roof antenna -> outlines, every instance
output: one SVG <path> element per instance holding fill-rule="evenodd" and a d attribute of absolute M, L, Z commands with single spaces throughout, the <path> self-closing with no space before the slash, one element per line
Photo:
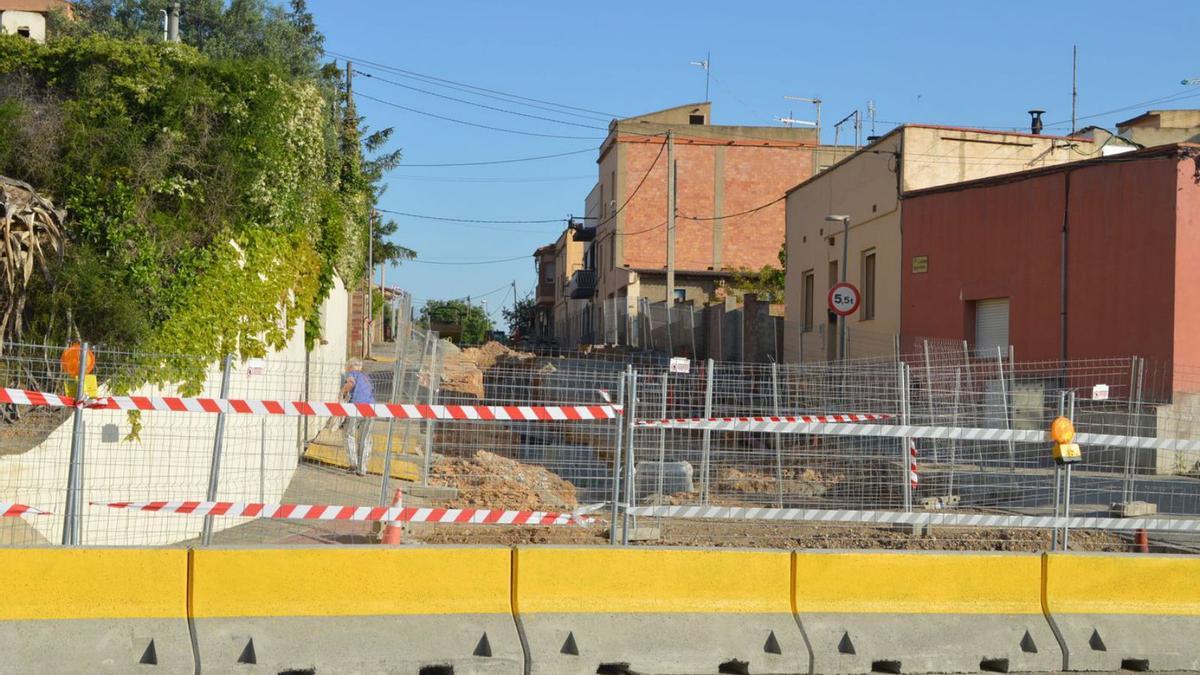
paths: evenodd
<path fill-rule="evenodd" d="M 709 86 L 711 63 L 711 52 L 708 52 L 705 59 L 701 61 L 691 61 L 690 65 L 701 67 L 705 72 L 705 96 L 704 101 L 709 103 Z"/>

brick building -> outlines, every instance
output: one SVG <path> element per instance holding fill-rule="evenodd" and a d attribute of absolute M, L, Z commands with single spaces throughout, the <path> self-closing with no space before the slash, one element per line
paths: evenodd
<path fill-rule="evenodd" d="M 574 239 L 585 244 L 581 268 L 573 271 L 566 293 L 571 298 L 586 301 L 575 324 L 581 327 L 580 341 L 620 341 L 627 321 L 637 314 L 640 298 L 662 303 L 670 295 L 666 288 L 667 245 L 668 131 L 673 144 L 676 167 L 676 301 L 702 304 L 719 296 L 719 288 L 737 269 L 779 264 L 777 257 L 784 235 L 784 207 L 781 199 L 786 189 L 811 175 L 819 157 L 818 138 L 815 129 L 712 125 L 710 103 L 698 103 L 612 122 L 598 157 L 598 179 L 585 204 L 585 226 L 577 231 Z"/>
<path fill-rule="evenodd" d="M 1200 362 L 1200 236 L 1200 145 L 1178 144 L 917 191 L 905 195 L 903 261 L 923 261 L 903 270 L 902 330 L 905 334 L 968 340 L 984 351 L 1012 345 L 1021 360 L 1091 359 L 1139 355 L 1157 363 L 1171 375 L 1160 395 L 1197 387 Z"/>

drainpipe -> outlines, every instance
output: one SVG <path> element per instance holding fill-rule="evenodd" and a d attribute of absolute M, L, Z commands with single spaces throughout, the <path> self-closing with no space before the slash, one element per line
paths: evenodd
<path fill-rule="evenodd" d="M 1064 176 L 1064 206 L 1061 235 L 1060 292 L 1060 362 L 1066 362 L 1068 351 L 1068 291 L 1069 231 L 1070 223 L 1069 218 L 1071 175 L 1072 171 L 1067 170 Z"/>

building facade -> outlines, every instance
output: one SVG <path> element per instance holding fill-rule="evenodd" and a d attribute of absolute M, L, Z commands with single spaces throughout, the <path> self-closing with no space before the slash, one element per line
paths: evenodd
<path fill-rule="evenodd" d="M 598 180 L 585 203 L 585 225 L 575 236 L 585 246 L 580 269 L 573 272 L 567 295 L 586 302 L 583 341 L 627 343 L 634 331 L 628 330 L 644 301 L 660 303 L 668 299 L 699 304 L 718 299 L 724 282 L 737 270 L 778 264 L 777 257 L 784 235 L 782 195 L 788 187 L 811 175 L 818 148 L 816 130 L 805 128 L 731 126 L 712 125 L 710 103 L 698 103 L 613 122 L 598 154 Z M 666 289 L 667 263 L 668 157 L 674 154 L 676 179 L 675 292 Z"/>
<path fill-rule="evenodd" d="M 907 334 L 968 340 L 980 351 L 1011 344 L 1020 359 L 1035 361 L 1094 359 L 1139 355 L 1171 369 L 1166 394 L 1186 388 L 1197 391 L 1200 358 L 1200 241 L 1200 145 L 1170 145 L 1109 157 L 908 193 L 904 202 L 903 287 L 902 331 Z"/>
<path fill-rule="evenodd" d="M 1136 117 L 1116 124 L 1119 135 L 1144 147 L 1176 143 L 1200 143 L 1200 110 L 1186 110 L 1152 110 Z"/>
<path fill-rule="evenodd" d="M 40 43 L 45 42 L 47 21 L 48 14 L 53 11 L 61 11 L 70 16 L 70 4 L 65 0 L 0 0 L 0 31 L 6 34 L 22 36 Z"/>
<path fill-rule="evenodd" d="M 785 359 L 792 361 L 830 360 L 838 355 L 837 316 L 828 309 L 827 293 L 842 277 L 844 236 L 842 223 L 826 220 L 830 216 L 849 216 L 844 278 L 860 289 L 860 309 L 847 319 L 848 355 L 852 357 L 892 354 L 901 333 L 901 295 L 906 263 L 902 255 L 902 216 L 905 195 L 911 191 L 991 176 L 1028 170 L 1098 156 L 1097 143 L 1091 138 L 1065 137 L 923 125 L 903 125 L 787 192 L 786 204 L 787 243 Z"/>

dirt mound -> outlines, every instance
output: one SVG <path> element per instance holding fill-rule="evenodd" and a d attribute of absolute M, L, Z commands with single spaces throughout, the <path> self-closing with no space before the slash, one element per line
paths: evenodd
<path fill-rule="evenodd" d="M 484 371 L 493 367 L 502 359 L 511 359 L 524 360 L 532 358 L 534 355 L 513 350 L 502 344 L 493 341 L 478 347 L 470 347 L 462 349 L 444 349 L 441 376 L 441 385 L 442 389 L 468 395 L 481 400 L 485 396 Z"/>
<path fill-rule="evenodd" d="M 768 493 L 776 493 L 778 489 L 775 475 L 742 470 L 731 467 L 719 469 L 715 486 L 715 493 L 727 495 L 736 494 L 742 495 Z M 826 493 L 830 485 L 839 482 L 841 476 L 830 479 L 811 469 L 798 470 L 786 468 L 783 472 L 783 491 L 788 496 L 819 497 Z"/>
<path fill-rule="evenodd" d="M 456 488 L 459 496 L 450 505 L 456 507 L 481 507 L 497 509 L 556 511 L 571 511 L 578 506 L 575 487 L 552 472 L 542 467 L 524 464 L 487 451 L 479 451 L 471 458 L 441 457 L 431 467 L 430 480 L 432 484 Z"/>

